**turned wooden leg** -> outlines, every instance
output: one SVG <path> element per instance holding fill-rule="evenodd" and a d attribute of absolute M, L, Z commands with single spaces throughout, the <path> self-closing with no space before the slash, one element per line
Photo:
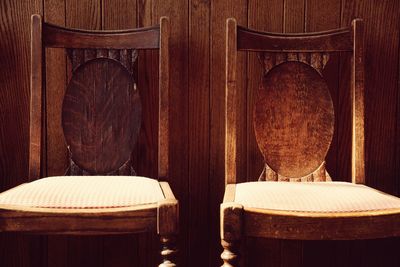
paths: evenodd
<path fill-rule="evenodd" d="M 175 237 L 169 236 L 161 236 L 160 239 L 162 247 L 161 249 L 162 263 L 158 266 L 161 267 L 174 267 L 176 266 L 175 261 L 175 257 L 177 252 L 176 247 Z"/>
<path fill-rule="evenodd" d="M 230 242 L 225 240 L 221 240 L 221 244 L 224 250 L 223 251 L 221 255 L 221 259 L 223 260 L 223 264 L 222 267 L 230 267 L 239 266 L 239 260 L 240 254 L 239 256 L 240 243 L 234 241 Z"/>
<path fill-rule="evenodd" d="M 222 267 L 239 267 L 239 258 L 240 242 L 242 238 L 242 234 L 243 206 L 239 204 L 235 203 L 222 203 L 221 206 L 221 244 L 223 248 L 223 251 L 220 258 L 224 261 Z"/>
<path fill-rule="evenodd" d="M 178 233 L 178 229 L 179 213 L 178 204 L 177 200 L 173 199 L 167 199 L 162 201 L 158 202 L 157 217 L 157 231 L 160 237 L 161 246 L 162 246 L 161 250 L 162 262 L 158 267 L 176 267 L 176 256 L 177 252 L 176 245 L 176 237 Z"/>

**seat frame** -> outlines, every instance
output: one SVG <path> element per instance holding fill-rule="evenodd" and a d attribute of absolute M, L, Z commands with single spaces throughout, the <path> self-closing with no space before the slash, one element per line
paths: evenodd
<path fill-rule="evenodd" d="M 31 95 L 30 118 L 29 171 L 29 180 L 32 181 L 43 177 L 44 172 L 41 162 L 44 156 L 45 110 L 45 48 L 69 48 L 124 49 L 159 49 L 159 95 L 158 180 L 168 180 L 169 152 L 169 99 L 169 19 L 165 17 L 160 17 L 160 25 L 152 27 L 118 31 L 93 31 L 65 28 L 43 22 L 42 16 L 34 14 L 31 19 Z M 43 208 L 25 208 L 4 205 L 0 205 L 0 232 L 20 232 L 38 234 L 76 235 L 99 235 L 132 233 L 156 231 L 160 237 L 162 245 L 162 263 L 158 266 L 176 266 L 174 259 L 176 255 L 176 237 L 178 233 L 179 215 L 178 202 L 167 182 L 159 182 L 160 186 L 165 197 L 162 201 L 155 203 L 122 208 L 81 209 Z"/>
<path fill-rule="evenodd" d="M 223 202 L 220 208 L 220 234 L 223 251 L 221 255 L 223 266 L 239 266 L 239 252 L 242 239 L 246 236 L 282 239 L 313 240 L 335 240 L 368 239 L 400 236 L 400 209 L 371 211 L 326 213 L 318 212 L 296 212 L 250 208 L 235 202 L 236 179 L 239 168 L 239 157 L 237 147 L 239 127 L 238 115 L 236 108 L 240 94 L 236 85 L 236 68 L 238 51 L 248 51 L 253 52 L 262 51 L 283 53 L 348 52 L 352 53 L 351 81 L 352 125 L 352 153 L 351 157 L 352 175 L 352 183 L 365 184 L 364 145 L 364 58 L 363 35 L 363 21 L 359 19 L 352 20 L 352 27 L 329 31 L 314 33 L 291 34 L 271 33 L 256 31 L 238 26 L 235 19 L 229 18 L 226 24 L 226 114 L 225 153 L 225 178 L 226 188 Z"/>

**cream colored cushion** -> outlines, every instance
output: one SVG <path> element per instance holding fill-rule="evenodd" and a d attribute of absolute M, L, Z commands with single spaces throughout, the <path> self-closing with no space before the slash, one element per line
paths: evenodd
<path fill-rule="evenodd" d="M 28 207 L 57 208 L 85 209 L 96 208 L 126 207 L 143 204 L 154 203 L 165 198 L 157 180 L 144 177 L 134 176 L 60 176 L 58 177 L 50 177 L 23 184 L 0 194 L 0 205 L 8 205 Z"/>
<path fill-rule="evenodd" d="M 306 212 L 343 212 L 366 211 L 391 209 L 400 208 L 400 198 L 385 194 L 381 192 L 366 186 L 343 182 L 304 182 L 300 183 L 290 182 L 249 182 L 236 185 L 236 189 L 235 202 L 239 203 L 246 207 L 275 210 Z"/>

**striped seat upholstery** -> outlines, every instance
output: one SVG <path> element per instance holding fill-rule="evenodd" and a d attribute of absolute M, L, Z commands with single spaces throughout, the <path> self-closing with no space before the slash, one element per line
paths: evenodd
<path fill-rule="evenodd" d="M 27 207 L 50 208 L 84 209 L 103 208 L 126 207 L 144 204 L 154 203 L 165 198 L 158 181 L 149 178 L 136 176 L 58 176 L 40 179 L 32 182 L 23 184 L 0 194 L 0 205 Z"/>
<path fill-rule="evenodd" d="M 385 194 L 372 188 L 362 185 L 344 182 L 304 182 L 300 183 L 280 182 L 249 182 L 236 185 L 236 189 L 235 202 L 249 208 L 256 208 L 274 210 L 301 212 L 352 212 L 395 209 L 400 209 L 400 198 Z"/>

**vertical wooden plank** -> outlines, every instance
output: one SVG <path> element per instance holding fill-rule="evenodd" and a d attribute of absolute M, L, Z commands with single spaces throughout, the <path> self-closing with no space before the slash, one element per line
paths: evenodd
<path fill-rule="evenodd" d="M 283 32 L 288 33 L 300 33 L 305 31 L 305 14 L 306 0 L 286 0 L 285 2 L 284 0 Z"/>
<path fill-rule="evenodd" d="M 359 17 L 365 20 L 364 30 L 365 36 L 365 61 L 369 63 L 365 65 L 365 93 L 366 97 L 365 106 L 365 115 L 367 123 L 365 126 L 366 138 L 366 162 L 368 163 L 366 167 L 366 183 L 369 185 L 390 193 L 394 192 L 396 183 L 395 164 L 395 152 L 396 104 L 398 93 L 397 78 L 398 72 L 396 67 L 398 63 L 399 49 L 399 7 L 400 3 L 396 1 L 392 2 L 380 2 L 373 5 L 362 1 L 356 1 L 356 3 L 349 1 L 344 1 L 342 24 L 349 24 L 353 18 Z M 380 51 L 386 51 L 383 55 Z"/>
<path fill-rule="evenodd" d="M 397 119 L 396 138 L 397 141 L 396 146 L 397 147 L 396 154 L 396 163 L 397 161 L 396 169 L 395 173 L 397 173 L 397 180 L 396 178 L 397 184 L 397 190 L 396 195 L 399 196 L 400 194 L 400 93 L 398 93 L 397 104 Z M 400 92 L 400 52 L 398 56 L 399 57 L 398 62 L 397 69 L 398 67 L 398 92 Z M 400 28 L 400 20 L 399 23 L 398 28 Z M 399 9 L 399 13 L 400 15 L 400 11 Z M 400 48 L 400 43 L 399 46 Z"/>
<path fill-rule="evenodd" d="M 0 45 L 0 56 L 2 60 L 2 70 L 0 74 L 0 126 L 0 192 L 28 181 L 29 143 L 29 125 L 30 89 L 29 85 L 30 67 L 31 14 L 42 14 L 42 4 L 41 0 L 17 1 L 6 1 L 0 1 L 0 30 L 2 38 Z M 44 240 L 39 237 L 24 236 L 13 233 L 5 233 L 0 235 L 0 257 L 2 266 L 46 266 L 44 249 L 45 245 Z"/>
<path fill-rule="evenodd" d="M 146 236 L 142 234 L 138 235 L 133 234 L 129 235 L 107 236 L 103 238 L 103 267 L 114 266 L 125 267 L 132 266 L 140 266 L 146 256 L 146 255 L 140 253 L 139 246 L 144 249 L 147 249 L 147 243 Z M 136 0 L 121 0 L 117 1 L 107 0 L 102 0 L 102 11 L 101 18 L 102 22 L 101 24 L 103 30 L 111 30 L 132 29 L 137 27 L 137 4 Z M 110 50 L 111 56 L 115 57 L 120 55 L 116 55 L 115 51 Z M 146 240 L 140 244 L 140 238 Z"/>
<path fill-rule="evenodd" d="M 248 53 L 247 78 L 248 78 L 247 87 L 247 176 L 248 181 L 256 181 L 263 169 L 264 165 L 264 161 L 257 144 L 254 133 L 253 118 L 253 111 L 255 100 L 256 92 L 261 84 L 263 72 L 263 67 L 260 63 L 258 57 L 258 53 Z M 250 0 L 248 3 L 248 27 L 257 30 L 273 32 L 283 32 L 284 28 L 284 9 L 285 1 L 275 0 L 270 0 L 266 1 L 260 0 Z M 272 239 L 247 238 L 246 247 L 246 259 L 249 266 L 263 265 L 268 266 L 280 266 L 281 258 L 281 241 Z M 288 20 L 293 18 L 291 16 Z"/>
<path fill-rule="evenodd" d="M 45 149 L 45 145 L 42 141 L 42 133 L 46 132 L 45 126 L 44 109 L 43 101 L 45 98 L 43 84 L 43 74 L 44 48 L 42 42 L 42 31 L 43 23 L 41 15 L 33 15 L 31 18 L 31 56 L 30 65 L 31 69 L 30 80 L 30 111 L 29 115 L 30 119 L 29 140 L 29 181 L 36 180 L 42 177 L 43 173 L 41 170 L 42 166 L 41 165 L 43 158 L 43 149 Z"/>
<path fill-rule="evenodd" d="M 69 27 L 82 29 L 101 30 L 101 0 L 66 0 L 66 26 Z"/>
<path fill-rule="evenodd" d="M 170 27 L 170 22 L 169 17 L 164 16 L 159 19 L 160 29 L 160 38 L 159 61 L 159 93 L 158 132 L 158 179 L 163 180 L 169 178 L 169 143 L 170 135 L 169 133 L 170 129 L 169 124 L 170 120 L 169 115 L 170 108 L 169 101 L 170 71 L 169 60 L 170 62 L 169 53 Z"/>
<path fill-rule="evenodd" d="M 352 21 L 353 43 L 354 41 L 351 71 L 352 72 L 351 87 L 352 117 L 352 182 L 354 183 L 365 184 L 365 151 L 364 146 L 365 141 L 364 130 L 364 109 L 365 111 L 364 102 L 364 42 L 363 38 L 364 34 L 363 22 L 360 18 Z"/>
<path fill-rule="evenodd" d="M 219 211 L 219 205 L 222 201 L 224 190 L 224 155 L 225 129 L 224 125 L 225 119 L 225 107 L 224 105 L 225 97 L 225 24 L 227 18 L 232 17 L 236 19 L 239 25 L 247 26 L 247 1 L 243 0 L 237 0 L 233 1 L 211 1 L 211 32 L 210 91 L 210 177 L 209 183 L 210 193 L 209 197 L 211 230 L 209 234 L 212 238 L 210 246 L 210 266 L 217 266 L 221 263 L 220 256 L 222 250 L 219 244 L 220 242 L 218 233 Z M 238 181 L 246 181 L 246 175 L 245 153 L 246 139 L 246 89 L 245 85 L 246 81 L 245 77 L 246 73 L 246 57 L 245 53 L 241 53 L 238 57 L 237 64 L 237 89 L 240 94 L 238 97 L 242 100 L 238 108 L 239 120 L 238 124 L 242 126 L 238 131 L 238 140 L 240 140 L 237 153 L 242 157 L 239 161 L 242 171 L 239 175 Z"/>
<path fill-rule="evenodd" d="M 120 0 L 116 1 L 108 0 L 102 0 L 102 29 L 107 30 L 113 30 L 132 29 L 137 27 L 137 4 L 136 0 Z"/>
<path fill-rule="evenodd" d="M 236 76 L 238 51 L 237 50 L 237 23 L 235 18 L 230 18 L 226 21 L 225 60 L 225 136 L 225 184 L 235 184 L 241 171 L 240 160 L 241 157 L 239 153 L 240 141 L 239 137 L 241 124 L 239 124 L 240 112 L 237 107 L 245 100 L 240 98 L 241 95 L 240 90 L 240 86 L 237 85 L 237 74 Z"/>
<path fill-rule="evenodd" d="M 189 132 L 189 213 L 189 248 L 188 259 L 201 259 L 191 261 L 191 266 L 209 266 L 205 263 L 209 257 L 210 235 L 205 233 L 210 233 L 209 206 L 209 176 L 210 114 L 209 106 L 210 101 L 210 15 L 211 1 L 191 0 L 189 4 L 189 45 L 188 49 L 189 53 L 189 89 L 188 96 L 189 120 L 188 124 Z"/>
<path fill-rule="evenodd" d="M 4 65 L 0 74 L 1 79 L 0 102 L 0 122 L 2 126 L 0 129 L 0 147 L 1 151 L 0 162 L 0 189 L 5 190 L 17 185 L 28 180 L 29 122 L 30 92 L 30 55 L 31 13 L 40 13 L 40 0 L 33 0 L 24 2 L 6 1 L 0 1 L 0 26 L 2 37 L 2 42 L 0 42 L 2 61 Z"/>
<path fill-rule="evenodd" d="M 351 1 L 343 0 L 342 7 L 342 26 L 349 25 L 352 19 L 361 17 L 364 21 L 365 59 L 365 104 L 365 128 L 366 184 L 373 187 L 389 193 L 396 193 L 396 186 L 399 178 L 396 168 L 395 146 L 396 142 L 396 126 L 398 119 L 396 112 L 397 101 L 399 93 L 398 89 L 399 47 L 400 3 L 396 1 L 376 1 L 372 3 L 367 1 Z M 388 240 L 385 246 L 375 245 L 379 241 L 356 243 L 352 249 L 354 257 L 366 257 L 368 264 L 372 265 L 377 262 L 372 256 L 385 254 L 383 266 L 395 266 L 399 259 L 395 255 L 400 243 L 400 237 Z M 349 65 L 344 65 L 340 72 L 349 71 Z"/>
<path fill-rule="evenodd" d="M 398 93 L 397 104 L 397 116 L 396 121 L 397 119 L 396 138 L 397 142 L 396 143 L 396 157 L 395 162 L 397 162 L 395 173 L 397 173 L 397 180 L 396 178 L 397 184 L 397 190 L 396 195 L 399 196 L 400 194 L 400 93 Z M 398 60 L 398 66 L 397 64 L 398 72 L 398 92 L 400 92 L 400 53 L 399 51 Z M 400 21 L 399 19 L 398 28 L 400 28 Z M 400 9 L 398 13 L 400 17 Z M 399 46 L 400 48 L 400 43 Z"/>

